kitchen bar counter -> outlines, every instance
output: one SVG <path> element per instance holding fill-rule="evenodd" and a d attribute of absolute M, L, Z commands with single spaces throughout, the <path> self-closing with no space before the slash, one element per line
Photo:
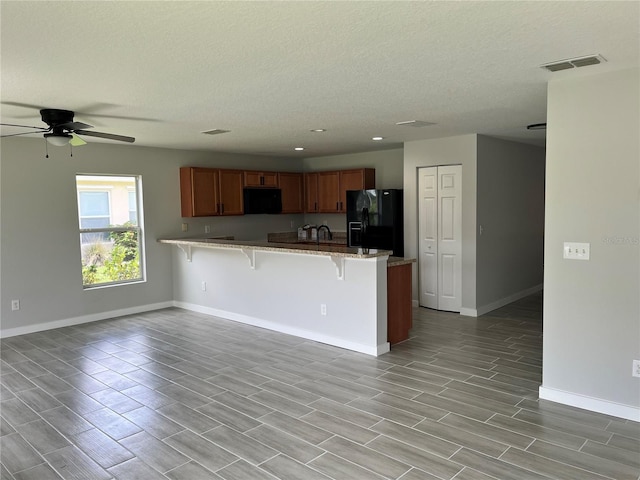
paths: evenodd
<path fill-rule="evenodd" d="M 335 257 L 366 258 L 371 258 L 389 256 L 391 252 L 387 250 L 366 249 L 350 247 L 340 244 L 325 244 L 323 241 L 319 246 L 316 242 L 282 243 L 259 241 L 250 241 L 228 240 L 216 238 L 178 238 L 174 239 L 159 239 L 158 243 L 174 244 L 182 247 L 218 248 L 248 250 L 269 251 L 284 253 L 299 253 L 313 255 L 319 255 Z"/>
<path fill-rule="evenodd" d="M 387 333 L 387 270 L 398 270 L 386 266 L 391 251 L 351 248 L 338 245 L 293 244 L 258 241 L 243 241 L 206 238 L 159 239 L 158 242 L 179 247 L 172 250 L 175 306 L 202 313 L 280 332 L 371 355 L 379 355 L 390 350 Z"/>

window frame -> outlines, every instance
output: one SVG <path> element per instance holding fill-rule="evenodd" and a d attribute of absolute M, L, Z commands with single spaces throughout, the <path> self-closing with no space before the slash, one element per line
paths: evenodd
<path fill-rule="evenodd" d="M 92 290 L 102 288 L 146 282 L 146 261 L 144 235 L 144 220 L 142 203 L 143 199 L 142 192 L 142 175 L 136 174 L 117 174 L 75 173 L 78 216 L 78 227 L 81 255 L 83 246 L 82 238 L 83 234 L 105 234 L 131 232 L 135 232 L 137 237 L 139 276 L 138 278 L 109 281 L 92 284 L 86 284 L 81 276 L 83 290 Z M 126 186 L 127 210 L 127 222 L 130 222 L 130 217 L 132 212 L 129 198 L 132 192 L 136 201 L 136 223 L 129 226 L 116 226 L 85 228 L 81 228 L 81 219 L 86 217 L 81 217 L 80 193 L 88 191 L 99 191 L 108 193 L 109 207 L 109 223 L 114 220 L 113 202 L 113 186 L 97 185 L 78 185 L 80 179 L 92 181 L 104 179 L 105 183 L 120 179 L 133 179 L 135 187 Z"/>

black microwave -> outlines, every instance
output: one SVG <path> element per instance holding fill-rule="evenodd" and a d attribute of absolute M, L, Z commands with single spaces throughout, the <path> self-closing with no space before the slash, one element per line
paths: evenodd
<path fill-rule="evenodd" d="M 244 212 L 246 214 L 278 214 L 282 212 L 282 207 L 281 190 L 276 188 L 243 188 Z"/>

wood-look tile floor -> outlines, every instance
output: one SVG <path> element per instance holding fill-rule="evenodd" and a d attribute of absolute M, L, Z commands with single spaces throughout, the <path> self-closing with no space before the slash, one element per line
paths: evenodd
<path fill-rule="evenodd" d="M 310 480 L 441 479 L 472 480 L 495 479 L 638 479 L 640 475 L 640 424 L 539 400 L 537 394 L 541 380 L 541 295 L 535 295 L 476 319 L 416 308 L 411 339 L 393 347 L 390 353 L 376 358 L 175 308 L 5 339 L 1 342 L 1 480 L 96 479 L 250 480 L 255 479 Z"/>

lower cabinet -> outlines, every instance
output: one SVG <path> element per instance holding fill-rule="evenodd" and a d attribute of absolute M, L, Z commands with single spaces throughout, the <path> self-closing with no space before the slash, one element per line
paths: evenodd
<path fill-rule="evenodd" d="M 412 327 L 412 262 L 407 264 L 393 265 L 388 266 L 387 271 L 387 333 L 388 341 L 391 345 L 409 339 L 409 332 Z"/>

